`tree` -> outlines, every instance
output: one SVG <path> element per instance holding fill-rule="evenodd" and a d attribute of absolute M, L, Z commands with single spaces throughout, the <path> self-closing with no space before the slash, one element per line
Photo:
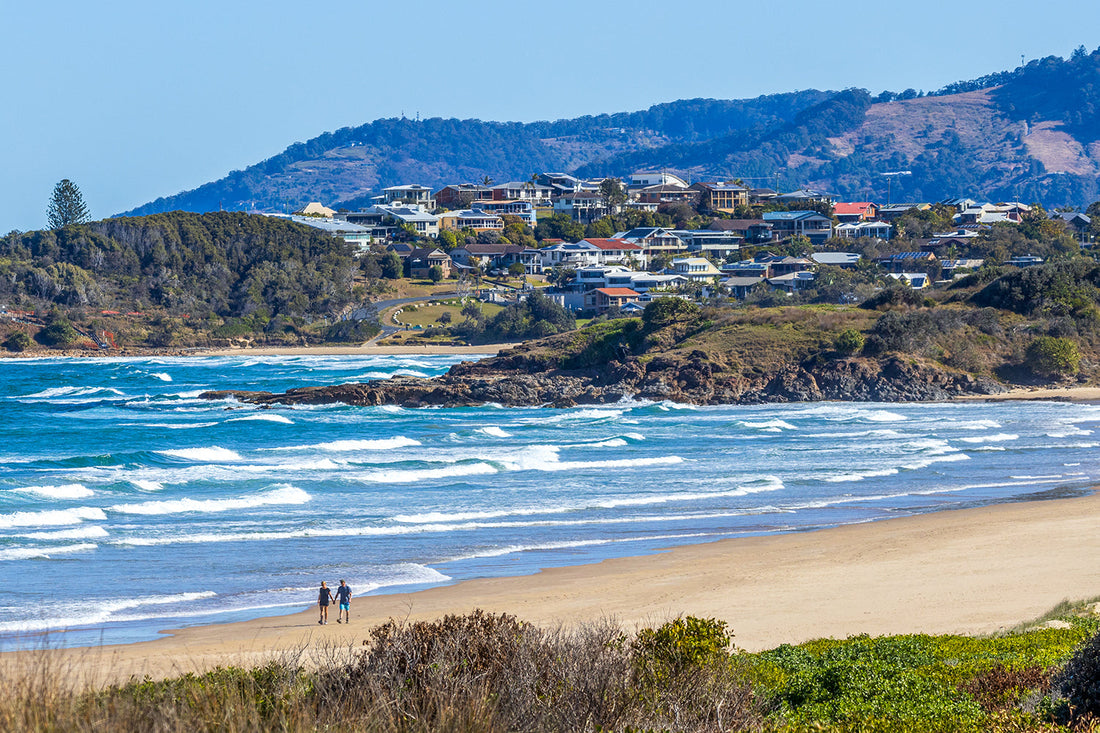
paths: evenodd
<path fill-rule="evenodd" d="M 627 197 L 620 180 L 616 178 L 610 177 L 604 179 L 599 186 L 599 192 L 604 201 L 608 213 L 613 214 L 626 201 Z"/>
<path fill-rule="evenodd" d="M 62 179 L 54 187 L 47 210 L 48 223 L 51 229 L 59 229 L 71 224 L 79 224 L 87 221 L 89 217 L 89 212 L 79 188 L 69 179 Z"/>
<path fill-rule="evenodd" d="M 1041 336 L 1030 343 L 1026 352 L 1027 365 L 1037 375 L 1050 378 L 1061 378 L 1074 375 L 1079 371 L 1080 354 L 1076 344 L 1069 339 L 1049 336 Z"/>
<path fill-rule="evenodd" d="M 438 265 L 432 265 L 429 269 L 428 273 L 429 275 L 429 279 L 434 283 L 439 283 L 443 279 L 444 275 L 442 267 Z"/>

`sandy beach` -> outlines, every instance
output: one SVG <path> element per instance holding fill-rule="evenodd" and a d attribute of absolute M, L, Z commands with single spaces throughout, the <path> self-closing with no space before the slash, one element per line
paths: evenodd
<path fill-rule="evenodd" d="M 222 665 L 257 663 L 288 652 L 323 653 L 334 646 L 360 645 L 370 627 L 389 618 L 426 619 L 478 609 L 510 613 L 541 625 L 571 624 L 612 617 L 625 628 L 653 625 L 684 613 L 727 620 L 739 646 L 753 651 L 820 637 L 918 632 L 984 634 L 1007 629 L 1043 614 L 1062 600 L 1100 597 L 1100 531 L 1100 496 L 1090 497 L 1029 502 L 935 513 L 797 534 L 743 538 L 678 548 L 648 556 L 608 560 L 594 565 L 547 569 L 535 575 L 475 580 L 414 593 L 361 597 L 352 602 L 352 624 L 319 626 L 309 598 L 303 598 L 303 611 L 292 615 L 184 629 L 156 641 L 91 649 L 50 650 L 62 667 L 90 684 L 125 680 L 132 675 L 160 677 Z M 34 663 L 8 654 L 5 663 Z"/>

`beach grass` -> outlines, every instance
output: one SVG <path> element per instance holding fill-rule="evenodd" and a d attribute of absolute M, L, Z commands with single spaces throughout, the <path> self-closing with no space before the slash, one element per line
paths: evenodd
<path fill-rule="evenodd" d="M 808 731 L 1097 731 L 1096 721 L 1066 703 L 1086 705 L 1097 684 L 1079 658 L 1096 644 L 1100 622 L 1086 602 L 1061 606 L 1047 615 L 1061 623 L 981 637 L 954 635 L 855 636 L 844 640 L 819 640 L 752 653 L 737 649 L 725 622 L 688 616 L 630 634 L 610 620 L 545 630 L 508 615 L 477 611 L 431 621 L 391 622 L 372 628 L 359 645 L 321 646 L 286 652 L 251 668 L 225 667 L 158 680 L 144 678 L 104 687 L 90 680 L 76 681 L 45 654 L 40 665 L 0 668 L 0 730 L 9 731 L 465 731 Z M 1075 675 L 1063 671 L 1070 659 Z"/>

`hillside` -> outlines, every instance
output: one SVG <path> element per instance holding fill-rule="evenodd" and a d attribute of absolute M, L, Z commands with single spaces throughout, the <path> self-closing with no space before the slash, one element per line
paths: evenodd
<path fill-rule="evenodd" d="M 694 178 L 770 178 L 779 173 L 781 188 L 808 186 L 833 192 L 844 198 L 886 200 L 885 170 L 911 170 L 914 175 L 893 180 L 892 200 L 935 200 L 962 195 L 1043 202 L 1046 206 L 1082 206 L 1100 197 L 1100 49 L 1089 54 L 1081 48 L 1068 59 L 1047 56 L 1015 70 L 952 84 L 926 97 L 913 90 L 872 96 L 864 90 L 829 92 L 811 90 L 740 100 L 694 99 L 661 104 L 642 111 L 536 123 L 487 122 L 479 120 L 390 118 L 331 132 L 292 146 L 274 157 L 193 190 L 162 198 L 126 212 L 132 216 L 180 209 L 201 212 L 221 209 L 279 211 L 315 200 L 352 209 L 386 186 L 414 182 L 434 187 L 462 181 L 523 180 L 540 171 L 574 171 L 588 176 L 626 175 L 636 169 L 674 169 Z"/>
<path fill-rule="evenodd" d="M 1100 194 L 1100 49 L 1090 54 L 1080 48 L 1069 60 L 1048 56 L 1015 70 L 970 82 L 958 82 L 930 96 L 884 93 L 873 99 L 863 90 L 848 90 L 804 111 L 793 120 L 755 137 L 735 135 L 699 143 L 673 145 L 622 154 L 601 162 L 602 167 L 618 171 L 636 168 L 673 168 L 700 177 L 760 176 L 764 170 L 781 171 L 785 187 L 805 186 L 826 190 L 852 200 L 886 200 L 887 192 L 886 171 L 911 170 L 913 175 L 895 178 L 889 196 L 894 200 L 935 201 L 964 194 L 998 200 L 1040 201 L 1049 206 L 1083 206 Z M 580 170 L 593 173 L 591 165 Z"/>
<path fill-rule="evenodd" d="M 792 119 L 801 111 L 829 97 L 830 93 L 811 90 L 742 100 L 687 100 L 654 106 L 639 112 L 589 116 L 552 122 L 508 123 L 434 118 L 418 121 L 402 118 L 381 119 L 355 128 L 344 128 L 286 148 L 281 154 L 198 188 L 146 204 L 126 214 L 141 215 L 174 210 L 209 211 L 221 209 L 278 211 L 314 200 L 352 208 L 383 187 L 411 182 L 437 187 L 459 181 L 481 181 L 486 175 L 498 182 L 527 179 L 536 171 L 563 171 L 629 151 L 705 140 L 750 128 L 779 124 Z"/>

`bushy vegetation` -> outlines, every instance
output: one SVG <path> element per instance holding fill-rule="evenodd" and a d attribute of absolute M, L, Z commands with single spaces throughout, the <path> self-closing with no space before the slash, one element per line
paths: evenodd
<path fill-rule="evenodd" d="M 735 648 L 724 621 L 688 616 L 630 635 L 608 622 L 545 630 L 510 616 L 476 612 L 423 622 L 389 622 L 369 631 L 361 647 L 320 649 L 316 657 L 291 656 L 250 669 L 226 668 L 159 681 L 145 679 L 89 692 L 69 690 L 58 672 L 40 666 L 34 674 L 0 673 L 0 729 L 14 733 L 44 730 L 130 731 L 313 730 L 430 731 L 806 731 L 1087 731 L 1100 710 L 1097 620 L 1067 612 L 1061 625 L 985 638 L 917 635 L 819 640 L 752 654 Z"/>
<path fill-rule="evenodd" d="M 1027 365 L 1033 372 L 1042 377 L 1057 378 L 1072 376 L 1078 372 L 1080 364 L 1080 353 L 1075 343 L 1071 339 L 1049 336 L 1040 336 L 1029 344 L 1026 353 Z"/>
<path fill-rule="evenodd" d="M 526 299 L 508 305 L 491 318 L 485 319 L 476 304 L 470 304 L 461 311 L 467 320 L 450 328 L 452 332 L 472 343 L 495 342 L 545 337 L 577 328 L 574 314 L 546 296 L 536 291 L 530 293 Z"/>
<path fill-rule="evenodd" d="M 305 316 L 332 313 L 350 302 L 352 279 L 356 271 L 352 246 L 321 232 L 280 219 L 234 213 L 193 214 L 179 211 L 149 217 L 113 219 L 54 230 L 10 234 L 0 239 L 0 297 L 9 303 L 124 309 L 159 307 L 173 314 L 186 313 L 192 317 L 242 317 L 258 312 L 268 316 Z"/>

